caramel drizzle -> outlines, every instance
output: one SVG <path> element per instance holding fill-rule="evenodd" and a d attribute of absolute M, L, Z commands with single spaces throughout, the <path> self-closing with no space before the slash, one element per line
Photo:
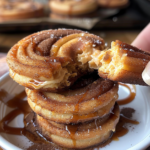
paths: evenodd
<path fill-rule="evenodd" d="M 76 121 L 82 119 L 89 119 L 90 121 L 91 118 L 95 118 L 99 117 L 99 115 L 97 111 L 96 112 L 90 113 L 86 115 L 80 115 L 74 114 L 71 120 L 74 121 Z"/>
<path fill-rule="evenodd" d="M 129 130 L 123 126 L 126 124 L 129 123 L 136 125 L 140 123 L 139 122 L 135 120 L 131 120 L 131 119 L 124 117 L 126 116 L 121 115 L 120 118 L 118 125 L 117 123 L 116 131 L 113 135 L 112 140 L 119 141 L 119 137 L 121 137 L 128 133 Z"/>
<path fill-rule="evenodd" d="M 36 87 L 34 88 L 39 88 L 39 85 L 42 85 L 45 81 L 32 80 L 30 80 L 27 84 L 29 85 L 27 86 Z"/>
<path fill-rule="evenodd" d="M 125 124 L 130 123 L 135 125 L 139 124 L 139 122 L 134 120 L 132 120 L 128 118 L 127 118 L 121 114 L 120 115 L 120 119 L 118 125 L 117 123 L 116 131 L 113 135 L 112 140 L 118 141 L 119 139 L 119 137 L 123 136 L 128 133 L 128 129 L 124 127 Z M 131 102 L 135 99 L 136 93 L 136 89 L 134 85 L 128 84 L 119 83 L 119 85 L 126 87 L 129 91 L 130 93 L 126 98 L 117 100 L 117 102 L 120 106 L 121 105 L 127 104 Z"/>
<path fill-rule="evenodd" d="M 135 99 L 136 93 L 136 89 L 134 85 L 128 84 L 119 83 L 119 85 L 126 87 L 129 91 L 130 92 L 129 96 L 123 99 L 120 99 L 116 102 L 120 105 L 124 105 L 127 104 L 131 102 Z"/>
<path fill-rule="evenodd" d="M 24 131 L 24 128 L 19 128 L 11 127 L 8 125 L 14 118 L 23 113 L 20 109 L 16 109 L 12 111 L 10 112 L 12 113 L 10 113 L 3 118 L 0 122 L 0 132 L 8 133 L 9 134 L 22 135 Z"/>
<path fill-rule="evenodd" d="M 78 124 L 69 124 L 71 125 L 66 125 L 66 130 L 67 130 L 69 134 L 71 139 L 72 139 L 74 147 L 76 146 L 76 142 L 75 135 L 77 131 L 78 127 Z M 88 88 L 81 98 L 78 100 L 76 105 L 75 106 L 75 112 L 78 112 L 79 110 L 80 103 L 84 100 L 86 96 L 89 89 L 90 88 Z M 78 120 L 79 119 L 79 115 L 73 115 L 72 121 L 73 120 Z"/>
<path fill-rule="evenodd" d="M 5 91 L 1 90 L 0 93 L 0 101 L 2 101 L 7 106 L 11 108 L 15 108 L 15 109 L 6 115 L 0 122 L 0 132 L 16 135 L 24 135 L 25 131 L 25 128 L 22 128 L 10 127 L 9 124 L 14 118 L 21 114 L 24 114 L 25 117 L 31 110 L 27 102 L 28 101 L 23 100 L 26 96 L 26 95 L 25 91 L 24 91 L 17 95 L 13 98 L 8 98 L 7 100 L 8 93 Z"/>
<path fill-rule="evenodd" d="M 69 133 L 70 137 L 72 140 L 74 147 L 76 146 L 76 142 L 75 135 L 77 131 L 78 128 L 78 124 L 68 124 L 70 125 L 66 125 L 66 131 Z"/>

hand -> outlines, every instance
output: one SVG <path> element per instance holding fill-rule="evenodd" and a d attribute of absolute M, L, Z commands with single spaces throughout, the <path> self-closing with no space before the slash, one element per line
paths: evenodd
<path fill-rule="evenodd" d="M 141 49 L 150 53 L 150 22 L 145 28 L 137 37 L 133 42 L 132 45 L 139 48 L 140 49 Z M 149 62 L 144 70 L 142 74 L 142 77 L 146 84 L 147 83 L 149 86 L 150 84 L 150 62 Z"/>

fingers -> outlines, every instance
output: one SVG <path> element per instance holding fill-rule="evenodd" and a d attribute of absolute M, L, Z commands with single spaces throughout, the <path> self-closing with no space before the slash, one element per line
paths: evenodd
<path fill-rule="evenodd" d="M 138 47 L 138 48 L 143 50 L 146 51 L 150 52 L 150 22 L 144 29 L 137 37 L 133 42 L 132 45 Z"/>
<path fill-rule="evenodd" d="M 144 70 L 142 74 L 142 77 L 144 81 L 146 84 L 150 85 L 150 62 L 149 62 Z"/>
<path fill-rule="evenodd" d="M 146 51 L 150 52 L 150 22 L 144 29 L 137 37 L 133 42 L 132 45 L 138 47 L 138 48 L 143 50 Z M 149 85 L 150 85 L 150 62 L 149 62 L 144 70 L 142 74 L 142 77 L 145 83 Z"/>

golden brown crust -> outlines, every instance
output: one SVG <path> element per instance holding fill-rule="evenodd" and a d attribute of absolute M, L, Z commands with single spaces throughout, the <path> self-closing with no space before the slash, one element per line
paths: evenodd
<path fill-rule="evenodd" d="M 108 80 L 100 79 L 98 79 L 98 80 L 82 88 L 79 88 L 75 90 L 68 90 L 64 92 L 58 93 L 42 93 L 37 91 L 26 89 L 26 91 L 28 98 L 28 102 L 33 111 L 39 115 L 44 117 L 46 119 L 64 123 L 71 123 L 84 122 L 93 118 L 96 118 L 101 117 L 109 113 L 118 97 L 117 90 L 118 92 L 118 85 Z"/>
<path fill-rule="evenodd" d="M 91 122 L 75 125 L 70 125 L 60 124 L 50 121 L 45 120 L 45 119 L 39 116 L 37 116 L 37 122 L 40 129 L 40 131 L 46 138 L 50 139 L 57 144 L 67 148 L 86 148 L 95 145 L 99 143 L 103 143 L 105 141 L 110 137 L 111 133 L 115 131 L 116 124 L 118 123 L 119 119 L 119 108 L 116 104 L 112 114 L 103 118 L 91 121 Z M 70 131 L 72 130 L 73 132 Z M 63 137 L 63 141 L 62 139 Z"/>
<path fill-rule="evenodd" d="M 8 53 L 7 58 L 7 62 L 9 66 L 10 70 L 10 74 L 12 78 L 20 84 L 29 88 L 34 89 L 40 89 L 40 90 L 56 92 L 66 87 L 68 87 L 76 80 L 81 76 L 87 73 L 90 69 L 87 63 L 82 66 L 82 63 L 77 61 L 77 55 L 81 53 L 89 46 L 92 50 L 93 44 L 99 49 L 102 50 L 104 47 L 104 41 L 100 37 L 78 30 L 60 29 L 58 30 L 48 30 L 33 34 L 23 39 L 16 44 L 11 49 Z"/>
<path fill-rule="evenodd" d="M 120 70 L 122 71 L 117 74 L 118 75 L 107 74 L 102 71 L 100 71 L 98 72 L 99 76 L 103 78 L 112 80 L 118 82 L 133 84 L 143 85 L 147 86 L 147 84 L 143 81 L 142 76 L 142 74 L 135 73 L 128 71 L 124 70 Z"/>
<path fill-rule="evenodd" d="M 20 19 L 24 19 L 33 18 L 42 17 L 44 15 L 44 11 L 43 6 L 42 4 L 36 2 L 22 1 L 18 2 L 20 1 L 8 2 L 10 1 L 4 1 L 0 2 L 0 20 L 1 22 L 6 21 L 16 20 Z"/>
<path fill-rule="evenodd" d="M 140 49 L 138 49 L 138 48 L 123 42 L 118 40 L 116 40 L 114 44 L 114 45 L 118 45 L 119 47 L 120 49 L 121 47 L 120 51 L 126 51 L 126 53 L 128 57 L 138 58 L 148 60 L 150 59 L 150 53 L 144 51 Z"/>
<path fill-rule="evenodd" d="M 142 73 L 145 68 L 147 64 L 150 60 L 150 53 L 146 52 L 143 51 L 137 48 L 122 42 L 117 40 L 118 41 L 113 42 L 112 45 L 111 49 L 107 51 L 107 53 L 106 55 L 105 53 L 102 62 L 101 60 L 102 65 L 99 69 L 99 74 L 101 77 L 109 79 L 115 81 L 120 82 L 133 84 L 146 85 L 142 78 Z M 111 57 L 111 59 L 109 63 L 107 63 L 109 57 Z M 104 67 L 102 66 L 106 65 L 106 67 Z M 105 60 L 106 56 L 107 55 L 107 60 L 106 58 Z M 108 70 L 105 68 L 108 67 Z M 109 55 L 108 53 L 109 51 Z"/>

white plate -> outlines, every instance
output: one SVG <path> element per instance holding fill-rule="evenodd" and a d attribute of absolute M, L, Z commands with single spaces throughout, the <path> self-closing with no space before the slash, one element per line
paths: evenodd
<path fill-rule="evenodd" d="M 146 149 L 149 145 L 150 147 L 150 87 L 136 86 L 136 96 L 135 100 L 130 103 L 126 105 L 120 106 L 123 107 L 130 107 L 135 109 L 136 111 L 133 116 L 133 119 L 138 121 L 140 123 L 137 125 L 132 125 L 132 127 L 129 127 L 129 132 L 124 136 L 119 138 L 119 141 L 112 141 L 110 144 L 103 148 L 100 149 L 103 150 L 141 150 Z M 0 134 L 0 145 L 7 150 L 16 150 L 25 149 L 25 148 L 30 146 L 31 144 L 27 138 L 22 136 L 18 136 L 6 134 Z M 19 93 L 24 90 L 24 88 L 16 83 L 9 77 L 8 73 L 1 77 L 0 80 L 0 89 L 4 89 L 6 91 L 11 95 L 15 95 Z M 0 101 L 0 120 L 8 113 L 12 110 L 11 109 L 2 103 Z M 11 125 L 17 127 L 23 127 L 23 115 L 20 115 L 11 122 Z M 124 97 L 128 95 L 128 91 L 125 87 L 120 87 L 119 90 L 119 94 L 120 98 Z"/>

